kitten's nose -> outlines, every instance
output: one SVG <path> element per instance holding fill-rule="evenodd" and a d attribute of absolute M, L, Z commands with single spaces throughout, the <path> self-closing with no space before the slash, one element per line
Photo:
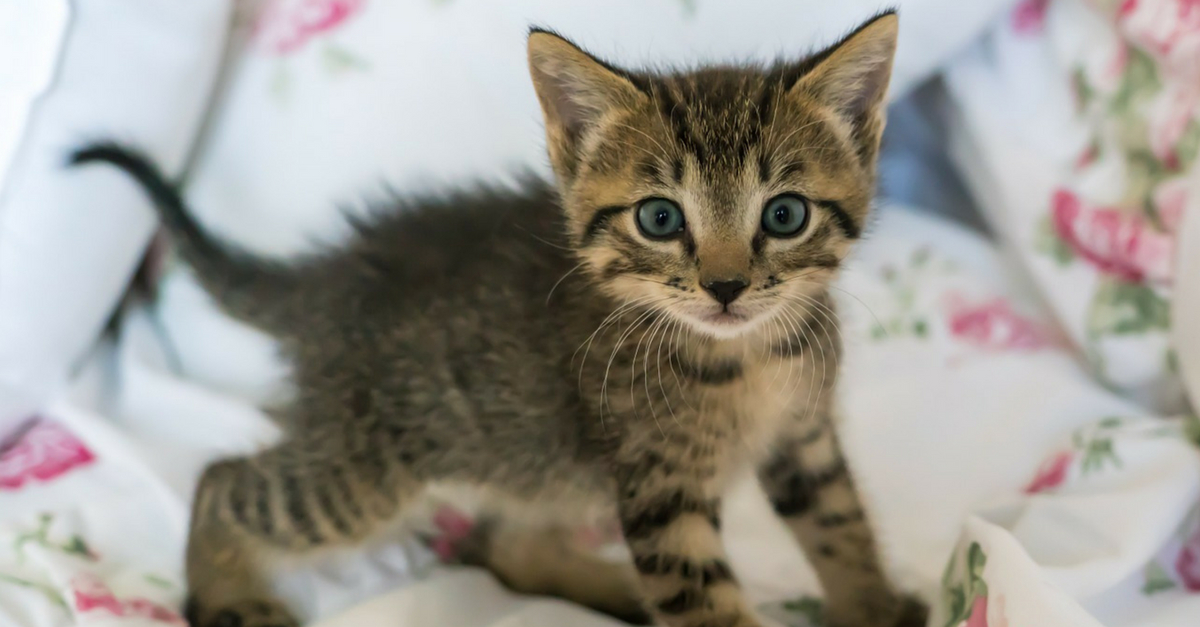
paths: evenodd
<path fill-rule="evenodd" d="M 702 287 L 719 302 L 723 305 L 728 305 L 736 299 L 745 289 L 749 284 L 742 279 L 733 279 L 735 280 L 713 281 L 703 283 Z"/>

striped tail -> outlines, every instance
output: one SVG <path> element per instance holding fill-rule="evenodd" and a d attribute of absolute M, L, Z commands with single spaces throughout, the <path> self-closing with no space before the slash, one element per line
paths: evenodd
<path fill-rule="evenodd" d="M 83 147 L 73 153 L 69 161 L 72 166 L 101 162 L 113 165 L 129 175 L 140 184 L 152 202 L 183 258 L 193 269 L 200 282 L 222 308 L 235 317 L 267 331 L 283 331 L 297 301 L 298 278 L 295 270 L 280 262 L 263 258 L 223 241 L 211 233 L 193 219 L 175 184 L 165 178 L 160 170 L 146 156 L 134 149 L 111 142 L 100 142 Z"/>

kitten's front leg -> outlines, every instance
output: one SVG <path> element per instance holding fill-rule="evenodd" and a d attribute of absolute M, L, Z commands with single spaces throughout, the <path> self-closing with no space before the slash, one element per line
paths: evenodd
<path fill-rule="evenodd" d="M 743 594 L 732 573 L 719 538 L 719 496 L 705 489 L 702 480 L 651 452 L 648 456 L 660 463 L 641 463 L 624 471 L 618 481 L 619 490 L 618 509 L 624 534 L 634 560 L 647 606 L 660 623 L 669 627 L 759 627 L 743 599 Z"/>
<path fill-rule="evenodd" d="M 815 569 L 826 596 L 826 623 L 832 627 L 924 627 L 927 612 L 920 602 L 900 596 L 887 578 L 881 563 L 873 533 L 839 444 L 832 419 L 827 415 L 820 415 L 794 425 L 758 474 L 761 482 L 774 508 L 796 537 Z"/>

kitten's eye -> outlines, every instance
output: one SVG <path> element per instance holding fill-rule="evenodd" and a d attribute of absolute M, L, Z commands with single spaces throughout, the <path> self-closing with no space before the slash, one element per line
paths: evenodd
<path fill-rule="evenodd" d="M 637 209 L 637 223 L 643 234 L 652 239 L 662 239 L 669 238 L 683 231 L 684 225 L 684 217 L 680 208 L 674 203 L 664 199 L 657 198 L 644 201 Z"/>
<path fill-rule="evenodd" d="M 791 237 L 802 231 L 809 221 L 809 211 L 807 202 L 802 198 L 794 195 L 786 194 L 775 197 L 766 203 L 762 217 L 762 227 L 767 234 L 778 237 Z"/>

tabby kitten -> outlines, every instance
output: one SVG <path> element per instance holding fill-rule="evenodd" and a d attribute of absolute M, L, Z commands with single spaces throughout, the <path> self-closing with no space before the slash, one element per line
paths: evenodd
<path fill-rule="evenodd" d="M 204 472 L 196 495 L 187 558 L 190 620 L 195 627 L 294 626 L 295 618 L 270 592 L 268 572 L 280 558 L 363 542 L 387 529 L 430 487 L 467 485 L 566 525 L 585 513 L 616 516 L 633 557 L 633 565 L 603 567 L 534 523 L 503 518 L 477 556 L 516 588 L 564 595 L 633 619 L 644 610 L 669 627 L 759 626 L 725 558 L 719 536 L 721 497 L 738 471 L 753 466 L 773 504 L 809 555 L 826 593 L 829 625 L 874 627 L 920 624 L 925 610 L 889 585 L 834 429 L 833 390 L 839 341 L 827 288 L 868 217 L 898 21 L 891 11 L 875 17 L 833 47 L 795 63 L 758 67 L 712 67 L 672 74 L 631 73 L 603 63 L 553 32 L 534 29 L 527 40 L 530 70 L 543 113 L 556 187 L 534 183 L 521 191 L 487 189 L 413 201 L 357 225 L 359 234 L 346 246 L 290 262 L 262 259 L 220 241 L 190 218 L 176 192 L 144 158 L 110 143 L 78 151 L 74 162 L 107 161 L 125 170 L 146 188 L 200 280 L 226 310 L 276 336 L 293 362 L 296 396 L 285 412 L 289 432 L 281 443 L 256 455 L 217 462 Z"/>

